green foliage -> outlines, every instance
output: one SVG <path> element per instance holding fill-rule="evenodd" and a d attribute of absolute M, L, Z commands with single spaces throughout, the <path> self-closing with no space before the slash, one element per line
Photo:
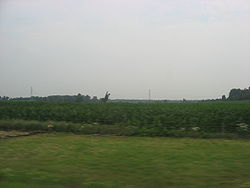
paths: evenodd
<path fill-rule="evenodd" d="M 239 128 L 239 124 L 243 124 L 250 125 L 250 102 L 231 102 L 197 103 L 142 103 L 138 104 L 124 103 L 74 103 L 52 102 L 40 102 L 2 101 L 0 104 L 0 120 L 8 120 L 0 125 L 0 129 L 12 129 L 35 130 L 55 131 L 91 134 L 105 134 L 128 135 L 153 136 L 192 136 L 197 137 L 211 135 L 227 135 L 227 133 L 247 137 L 250 135 L 250 129 L 244 130 Z M 48 127 L 50 121 L 54 122 L 52 127 Z M 25 122 L 18 120 L 28 120 Z"/>
<path fill-rule="evenodd" d="M 247 89 L 232 89 L 229 94 L 228 100 L 250 100 L 250 87 Z"/>

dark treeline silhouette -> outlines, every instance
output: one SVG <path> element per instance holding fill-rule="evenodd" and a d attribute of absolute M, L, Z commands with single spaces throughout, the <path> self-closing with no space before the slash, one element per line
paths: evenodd
<path fill-rule="evenodd" d="M 30 97 L 22 97 L 12 98 L 5 96 L 0 97 L 0 101 L 45 101 L 66 102 L 109 102 L 121 102 L 136 103 L 140 103 L 157 102 L 164 103 L 178 102 L 176 103 L 183 102 L 208 102 L 229 101 L 250 100 L 250 86 L 247 90 L 247 88 L 243 89 L 231 89 L 229 93 L 229 96 L 227 97 L 223 94 L 222 98 L 214 99 L 192 100 L 185 100 L 187 99 L 179 100 L 155 100 L 147 101 L 149 100 L 128 99 L 115 99 L 111 100 L 109 99 L 110 93 L 108 92 L 105 93 L 104 98 L 99 99 L 95 96 L 91 97 L 88 95 L 81 95 L 80 93 L 76 95 L 53 95 L 45 97 L 34 96 Z"/>
<path fill-rule="evenodd" d="M 229 92 L 229 97 L 226 99 L 231 100 L 250 100 L 250 86 L 247 90 L 247 88 L 243 89 L 231 89 L 230 94 Z"/>
<path fill-rule="evenodd" d="M 110 94 L 109 92 L 106 92 L 105 97 L 100 99 L 101 102 L 107 102 L 109 98 Z"/>
<path fill-rule="evenodd" d="M 9 97 L 5 96 L 1 97 L 0 95 L 0 101 L 5 101 L 9 100 Z"/>
<path fill-rule="evenodd" d="M 79 93 L 80 94 L 74 95 L 53 95 L 45 97 L 34 96 L 30 97 L 24 97 L 10 98 L 5 96 L 3 97 L 0 96 L 0 101 L 46 101 L 63 102 L 106 102 L 110 99 L 109 98 L 110 93 L 107 92 L 104 98 L 99 99 L 95 96 L 91 97 L 88 95 L 83 95 Z"/>

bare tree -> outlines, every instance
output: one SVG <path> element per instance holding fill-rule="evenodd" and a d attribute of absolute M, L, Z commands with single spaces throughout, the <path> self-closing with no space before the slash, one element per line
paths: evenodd
<path fill-rule="evenodd" d="M 108 91 L 105 93 L 105 97 L 100 99 L 102 103 L 103 102 L 107 102 L 109 98 L 110 94 Z"/>

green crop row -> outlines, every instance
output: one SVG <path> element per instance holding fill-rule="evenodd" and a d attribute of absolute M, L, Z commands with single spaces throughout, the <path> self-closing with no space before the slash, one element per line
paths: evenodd
<path fill-rule="evenodd" d="M 100 129 L 105 125 L 121 127 L 133 129 L 129 134 L 133 134 L 137 135 L 138 129 L 143 130 L 140 134 L 165 136 L 173 133 L 183 135 L 191 133 L 194 134 L 210 133 L 217 134 L 235 133 L 243 135 L 247 135 L 250 134 L 250 102 L 231 102 L 197 103 L 141 103 L 137 104 L 127 103 L 71 103 L 49 102 L 23 102 L 9 101 L 7 102 L 0 102 L 0 119 L 3 120 L 19 119 L 24 120 L 35 120 L 43 122 L 52 121 L 63 121 L 68 123 L 81 124 L 94 124 L 98 125 Z"/>

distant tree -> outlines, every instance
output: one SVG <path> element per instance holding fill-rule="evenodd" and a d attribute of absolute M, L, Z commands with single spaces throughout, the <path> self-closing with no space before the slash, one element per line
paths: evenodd
<path fill-rule="evenodd" d="M 45 97 L 34 96 L 30 97 L 19 97 L 15 98 L 3 97 L 0 96 L 0 100 L 3 101 L 3 100 L 20 101 L 31 101 L 29 100 L 36 101 L 47 101 L 64 102 L 99 102 L 98 98 L 95 95 L 92 99 L 89 95 L 83 95 L 79 93 L 76 95 L 52 95 Z M 104 96 L 107 97 L 102 100 L 105 100 L 103 101 L 108 100 L 108 96 Z"/>
<path fill-rule="evenodd" d="M 92 96 L 94 97 L 90 100 L 93 102 L 98 102 L 98 100 L 97 96 Z"/>
<path fill-rule="evenodd" d="M 226 96 L 224 94 L 222 97 L 223 102 L 224 101 L 226 100 Z"/>
<path fill-rule="evenodd" d="M 107 91 L 105 95 L 105 97 L 100 99 L 102 103 L 103 102 L 107 102 L 109 98 L 110 94 L 108 91 Z"/>
<path fill-rule="evenodd" d="M 79 92 L 76 97 L 76 102 L 82 102 L 83 101 L 83 97 Z"/>
<path fill-rule="evenodd" d="M 246 89 L 242 89 L 244 90 L 238 89 L 231 89 L 229 95 L 228 99 L 231 100 L 250 100 L 250 88 Z"/>
<path fill-rule="evenodd" d="M 241 96 L 241 90 L 239 89 L 232 89 L 229 94 L 229 100 L 240 100 Z"/>
<path fill-rule="evenodd" d="M 5 96 L 1 97 L 0 98 L 1 101 L 5 101 L 9 100 L 9 97 Z"/>
<path fill-rule="evenodd" d="M 87 95 L 83 97 L 83 102 L 91 102 L 91 97 L 88 95 Z"/>

